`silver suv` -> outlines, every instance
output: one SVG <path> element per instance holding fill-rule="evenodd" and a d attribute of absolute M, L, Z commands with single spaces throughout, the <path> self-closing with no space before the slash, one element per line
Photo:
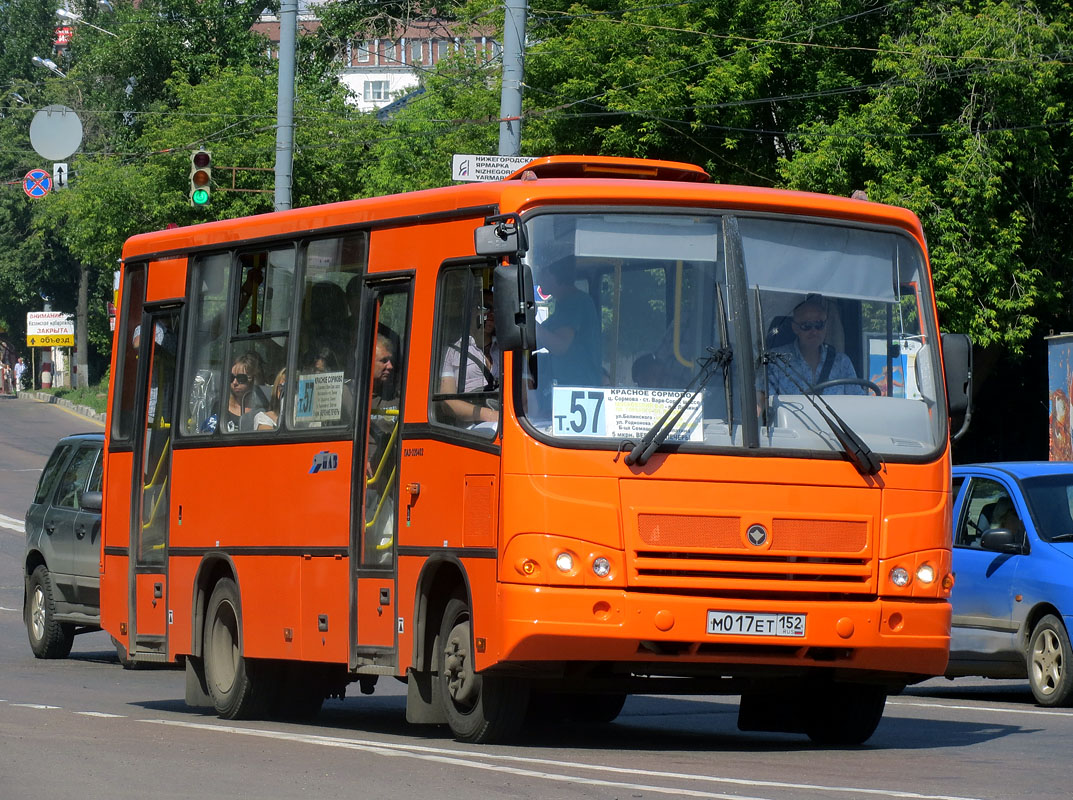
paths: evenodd
<path fill-rule="evenodd" d="M 58 442 L 42 474 L 25 522 L 27 542 L 24 564 L 24 619 L 33 653 L 39 658 L 65 658 L 70 654 L 75 634 L 98 630 L 100 625 L 99 595 L 99 573 L 103 458 L 102 453 L 104 438 L 102 433 L 69 435 Z"/>

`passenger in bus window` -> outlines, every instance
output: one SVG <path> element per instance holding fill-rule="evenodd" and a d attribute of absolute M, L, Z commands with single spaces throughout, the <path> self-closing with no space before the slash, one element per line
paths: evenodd
<path fill-rule="evenodd" d="M 374 350 L 374 361 L 372 369 L 372 407 L 377 408 L 397 406 L 397 400 L 394 396 L 394 383 L 393 376 L 396 356 L 391 338 L 383 333 L 378 333 Z"/>
<path fill-rule="evenodd" d="M 232 432 L 253 430 L 253 420 L 256 411 L 267 409 L 268 403 L 258 384 L 263 383 L 263 362 L 259 354 L 254 351 L 248 351 L 237 358 L 231 367 L 225 426 L 225 432 Z"/>
<path fill-rule="evenodd" d="M 498 388 L 498 353 L 496 349 L 495 328 L 491 290 L 485 290 L 480 303 L 474 310 L 465 349 L 460 339 L 449 345 L 444 354 L 440 375 L 439 391 L 443 394 L 493 392 Z M 481 399 L 468 397 L 456 397 L 442 401 L 452 418 L 458 425 L 470 427 L 489 425 L 493 431 L 498 423 L 499 411 Z"/>
<path fill-rule="evenodd" d="M 312 372 L 317 373 L 322 373 L 335 372 L 339 371 L 339 361 L 333 349 L 327 346 L 322 346 L 316 352 L 312 360 Z"/>
<path fill-rule="evenodd" d="M 279 371 L 273 384 L 271 396 L 268 409 L 264 411 L 258 411 L 254 418 L 254 430 L 275 430 L 278 426 L 286 390 L 286 368 Z"/>
<path fill-rule="evenodd" d="M 658 358 L 653 353 L 645 353 L 635 359 L 631 368 L 631 377 L 636 386 L 642 388 L 664 388 L 667 384 L 664 375 L 664 369 Z"/>
<path fill-rule="evenodd" d="M 769 397 L 779 394 L 802 394 L 825 382 L 843 379 L 857 380 L 857 375 L 846 353 L 837 352 L 833 346 L 825 343 L 828 314 L 826 301 L 819 295 L 811 294 L 794 308 L 791 325 L 795 338 L 793 342 L 772 348 L 770 352 L 773 357 L 767 367 L 767 393 Z M 820 393 L 825 395 L 842 394 L 862 395 L 866 393 L 863 386 L 849 383 L 824 388 Z"/>
<path fill-rule="evenodd" d="M 552 382 L 562 386 L 595 386 L 603 384 L 600 354 L 600 325 L 595 306 L 590 296 L 575 286 L 575 267 L 573 258 L 568 256 L 553 262 L 540 275 L 541 289 L 554 299 L 554 312 L 544 321 L 538 324 L 537 343 L 551 354 L 550 363 Z"/>

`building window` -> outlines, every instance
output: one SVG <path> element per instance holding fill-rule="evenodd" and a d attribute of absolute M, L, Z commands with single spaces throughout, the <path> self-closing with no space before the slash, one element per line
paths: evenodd
<path fill-rule="evenodd" d="M 449 40 L 437 40 L 436 45 L 437 61 L 442 60 L 448 57 L 450 53 L 451 43 Z"/>
<path fill-rule="evenodd" d="M 372 60 L 373 48 L 373 43 L 367 40 L 356 44 L 354 50 L 354 61 L 358 63 L 367 63 Z"/>
<path fill-rule="evenodd" d="M 410 49 L 409 62 L 412 64 L 419 64 L 423 63 L 422 48 L 422 40 L 410 40 Z"/>
<path fill-rule="evenodd" d="M 389 93 L 389 82 L 385 80 L 364 81 L 364 91 L 363 93 L 365 101 L 383 101 L 388 99 Z"/>
<path fill-rule="evenodd" d="M 389 66 L 393 66 L 398 64 L 396 53 L 396 46 L 394 42 L 390 41 L 383 42 L 383 48 L 381 56 L 381 65 Z"/>

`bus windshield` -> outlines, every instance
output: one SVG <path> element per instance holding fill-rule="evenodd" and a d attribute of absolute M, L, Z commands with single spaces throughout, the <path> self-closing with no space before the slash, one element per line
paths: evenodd
<path fill-rule="evenodd" d="M 892 229 L 862 227 L 784 216 L 745 217 L 692 212 L 620 212 L 536 212 L 527 219 L 530 247 L 525 259 L 532 269 L 537 307 L 537 349 L 522 361 L 523 413 L 535 435 L 560 445 L 620 447 L 643 437 L 671 410 L 664 446 L 671 449 L 756 448 L 777 452 L 842 453 L 846 447 L 831 418 L 850 430 L 882 460 L 932 458 L 945 436 L 945 414 L 934 412 L 942 398 L 937 336 L 923 255 L 913 239 Z"/>

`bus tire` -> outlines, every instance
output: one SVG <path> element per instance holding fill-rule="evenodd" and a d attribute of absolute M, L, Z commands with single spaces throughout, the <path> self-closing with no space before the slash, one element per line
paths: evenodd
<path fill-rule="evenodd" d="M 825 745 L 853 746 L 862 744 L 870 738 L 881 720 L 888 692 L 884 686 L 835 682 L 828 685 L 815 687 L 815 692 L 810 700 L 810 708 L 805 726 L 808 737 L 815 743 Z"/>
<path fill-rule="evenodd" d="M 1062 621 L 1056 615 L 1046 615 L 1037 623 L 1032 633 L 1027 654 L 1027 669 L 1031 689 L 1037 703 L 1046 707 L 1057 707 L 1068 706 L 1073 700 L 1073 655 L 1068 634 Z"/>
<path fill-rule="evenodd" d="M 32 650 L 36 657 L 42 659 L 55 659 L 66 658 L 72 649 L 74 637 L 74 625 L 58 622 L 55 618 L 55 603 L 50 572 L 43 564 L 34 569 L 29 581 L 25 621 Z"/>
<path fill-rule="evenodd" d="M 441 683 L 440 697 L 449 727 L 458 741 L 470 743 L 488 743 L 505 741 L 517 734 L 524 722 L 529 693 L 525 681 L 478 673 L 474 668 L 472 627 L 469 606 L 457 596 L 448 602 L 442 618 L 436 655 L 437 678 Z"/>
<path fill-rule="evenodd" d="M 228 578 L 223 578 L 216 585 L 208 604 L 204 631 L 203 652 L 206 684 L 216 712 L 222 719 L 249 719 L 263 716 L 268 707 L 271 680 L 268 674 L 268 665 L 242 656 L 242 645 L 240 598 L 236 583 Z"/>

